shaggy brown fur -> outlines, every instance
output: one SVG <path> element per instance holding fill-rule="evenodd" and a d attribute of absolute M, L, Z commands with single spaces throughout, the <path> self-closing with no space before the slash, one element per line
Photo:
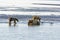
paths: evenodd
<path fill-rule="evenodd" d="M 28 25 L 40 25 L 40 20 L 42 19 L 38 16 L 33 16 L 31 20 L 28 21 Z"/>

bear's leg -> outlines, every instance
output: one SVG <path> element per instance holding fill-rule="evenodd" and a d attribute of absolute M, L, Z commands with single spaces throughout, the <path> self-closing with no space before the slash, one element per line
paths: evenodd
<path fill-rule="evenodd" d="M 37 22 L 37 25 L 40 25 L 40 22 Z"/>
<path fill-rule="evenodd" d="M 14 26 L 16 26 L 16 23 L 14 23 Z"/>
<path fill-rule="evenodd" d="M 9 21 L 9 26 L 11 26 L 11 21 Z"/>
<path fill-rule="evenodd" d="M 16 26 L 16 21 L 14 21 L 14 26 Z"/>

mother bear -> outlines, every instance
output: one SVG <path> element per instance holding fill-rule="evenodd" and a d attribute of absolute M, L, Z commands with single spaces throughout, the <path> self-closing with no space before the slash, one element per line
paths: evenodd
<path fill-rule="evenodd" d="M 42 19 L 38 16 L 33 16 L 31 20 L 28 21 L 28 25 L 31 26 L 36 25 L 40 25 L 40 20 Z"/>

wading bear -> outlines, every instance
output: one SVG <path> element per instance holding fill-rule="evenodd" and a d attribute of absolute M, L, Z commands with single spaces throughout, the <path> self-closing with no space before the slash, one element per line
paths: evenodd
<path fill-rule="evenodd" d="M 31 26 L 36 25 L 40 25 L 40 20 L 42 19 L 38 16 L 33 16 L 31 20 L 28 21 L 28 25 Z"/>
<path fill-rule="evenodd" d="M 11 22 L 14 21 L 14 26 L 16 26 L 16 20 L 17 22 L 20 21 L 16 18 L 14 18 L 10 17 L 9 20 L 9 26 L 11 26 Z"/>

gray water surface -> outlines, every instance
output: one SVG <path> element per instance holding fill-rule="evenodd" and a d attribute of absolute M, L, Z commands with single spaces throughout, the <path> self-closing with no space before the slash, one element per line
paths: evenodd
<path fill-rule="evenodd" d="M 10 28 L 7 23 L 0 23 L 0 40 L 60 40 L 60 23 L 56 23 L 52 24 L 46 23 L 42 24 L 39 26 L 31 27 L 33 26 L 28 26 L 26 22 L 25 24 L 23 23 L 18 23 L 14 28 L 13 24 Z"/>

